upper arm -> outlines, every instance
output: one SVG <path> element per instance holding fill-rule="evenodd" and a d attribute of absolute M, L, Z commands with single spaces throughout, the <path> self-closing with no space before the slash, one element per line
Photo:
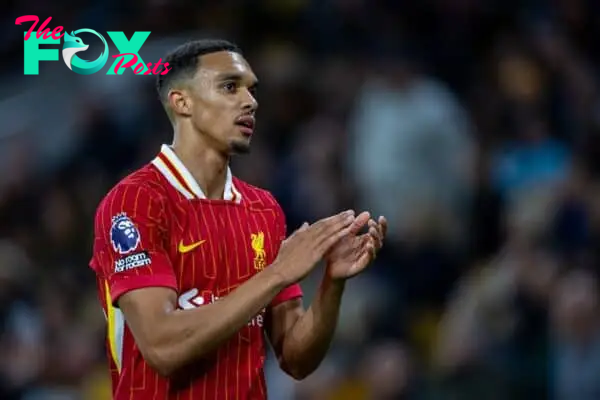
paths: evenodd
<path fill-rule="evenodd" d="M 266 332 L 275 351 L 279 356 L 281 353 L 281 348 L 285 335 L 293 326 L 299 318 L 303 315 L 304 311 L 302 300 L 303 293 L 299 284 L 293 284 L 280 292 L 271 302 L 267 316 Z M 277 250 L 279 250 L 282 242 L 286 239 L 287 229 L 285 215 L 281 208 L 277 203 L 277 233 L 278 237 Z"/>
<path fill-rule="evenodd" d="M 156 357 L 152 352 L 159 344 L 160 340 L 156 340 L 159 336 L 157 327 L 164 323 L 165 317 L 176 309 L 176 301 L 177 296 L 175 291 L 171 289 L 163 287 L 147 287 L 129 291 L 121 296 L 118 301 L 119 307 L 125 317 L 128 326 L 135 340 L 138 347 L 147 360 L 151 363 Z"/>
<path fill-rule="evenodd" d="M 156 194 L 148 189 L 137 185 L 123 185 L 115 188 L 100 205 L 96 213 L 94 233 L 94 253 L 90 264 L 105 287 L 105 306 L 108 311 L 119 308 L 139 348 L 150 363 L 154 358 L 151 353 L 154 332 L 166 313 L 175 309 L 177 283 L 166 248 L 169 229 L 164 204 Z"/>
<path fill-rule="evenodd" d="M 101 204 L 96 214 L 94 234 L 94 254 L 90 265 L 99 277 L 106 282 L 110 296 L 107 300 L 116 306 L 121 296 L 133 290 L 151 287 L 162 287 L 176 290 L 177 286 L 176 280 L 166 248 L 169 228 L 166 219 L 165 207 L 153 192 L 141 186 L 135 185 L 121 185 L 114 189 Z"/>
<path fill-rule="evenodd" d="M 282 352 L 282 348 L 285 336 L 304 313 L 304 309 L 301 298 L 295 298 L 291 300 L 283 302 L 275 306 L 271 307 L 267 316 L 266 332 L 269 339 L 277 356 L 280 357 Z"/>
<path fill-rule="evenodd" d="M 270 305 L 273 308 L 285 302 L 296 299 L 301 298 L 303 294 L 300 285 L 296 284 L 293 284 L 281 291 L 272 301 Z M 287 235 L 287 228 L 285 215 L 280 205 L 274 199 L 276 206 L 276 238 L 277 236 L 276 251 L 278 252 Z"/>

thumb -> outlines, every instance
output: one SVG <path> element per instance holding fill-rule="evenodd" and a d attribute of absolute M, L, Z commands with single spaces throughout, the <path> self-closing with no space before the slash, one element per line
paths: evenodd
<path fill-rule="evenodd" d="M 292 233 L 292 235 L 296 235 L 296 234 L 304 231 L 308 229 L 309 225 L 308 222 L 304 222 L 301 226 Z"/>
<path fill-rule="evenodd" d="M 308 229 L 309 225 L 308 222 L 304 222 L 301 226 L 290 234 L 285 240 L 286 241 L 293 237 L 295 237 L 297 234 L 302 232 Z"/>

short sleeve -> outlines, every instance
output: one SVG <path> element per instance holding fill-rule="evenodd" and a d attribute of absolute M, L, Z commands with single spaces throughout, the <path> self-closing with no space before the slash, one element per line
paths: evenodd
<path fill-rule="evenodd" d="M 294 284 L 284 289 L 273 299 L 271 303 L 271 307 L 273 307 L 284 302 L 304 296 L 302 290 L 299 284 Z"/>
<path fill-rule="evenodd" d="M 177 286 L 175 275 L 165 245 L 169 230 L 164 205 L 151 190 L 137 185 L 119 185 L 101 203 L 96 213 L 94 233 L 94 252 L 90 265 L 95 271 L 98 277 L 104 279 L 108 284 L 112 303 L 116 306 L 119 297 L 129 291 L 146 287 L 167 287 L 176 290 Z"/>
<path fill-rule="evenodd" d="M 299 284 L 294 284 L 284 289 L 273 299 L 271 303 L 271 307 L 273 307 L 286 301 L 287 301 L 304 296 L 302 290 Z M 278 235 L 277 252 L 280 248 L 282 243 L 286 238 L 287 234 L 287 228 L 285 215 L 281 207 L 277 203 L 277 223 Z"/>

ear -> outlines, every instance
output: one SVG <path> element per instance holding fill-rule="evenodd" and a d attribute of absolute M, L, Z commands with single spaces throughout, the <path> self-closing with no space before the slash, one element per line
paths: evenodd
<path fill-rule="evenodd" d="M 188 93 L 184 90 L 177 89 L 173 89 L 169 91 L 168 98 L 169 104 L 174 114 L 185 116 L 190 116 L 192 108 L 192 100 Z"/>

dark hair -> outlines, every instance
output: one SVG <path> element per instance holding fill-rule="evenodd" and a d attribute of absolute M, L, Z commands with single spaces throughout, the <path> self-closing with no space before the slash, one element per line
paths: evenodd
<path fill-rule="evenodd" d="M 157 75 L 156 83 L 156 87 L 161 102 L 166 103 L 168 91 L 173 83 L 181 79 L 189 79 L 193 78 L 200 64 L 200 56 L 221 51 L 229 51 L 241 54 L 240 48 L 236 45 L 226 40 L 218 39 L 201 39 L 188 42 L 179 46 L 167 55 L 164 62 L 169 63 L 168 68 L 170 68 L 169 72 L 164 75 Z"/>

